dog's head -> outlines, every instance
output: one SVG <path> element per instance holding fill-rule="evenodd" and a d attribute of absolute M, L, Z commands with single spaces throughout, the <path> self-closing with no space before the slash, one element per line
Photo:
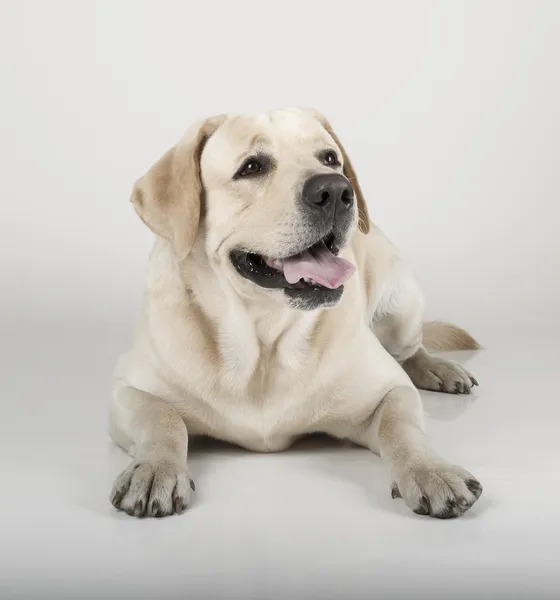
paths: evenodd
<path fill-rule="evenodd" d="M 198 236 L 204 236 L 204 248 L 212 267 L 228 279 L 241 295 L 270 294 L 283 297 L 291 307 L 308 310 L 336 304 L 343 294 L 343 283 L 353 274 L 354 266 L 338 255 L 358 226 L 364 233 L 370 229 L 367 207 L 348 156 L 326 119 L 312 110 L 287 109 L 257 116 L 224 116 L 214 117 L 192 127 L 179 144 L 166 153 L 135 186 L 132 199 L 139 216 L 155 233 L 170 240 L 180 261 L 188 256 Z"/>

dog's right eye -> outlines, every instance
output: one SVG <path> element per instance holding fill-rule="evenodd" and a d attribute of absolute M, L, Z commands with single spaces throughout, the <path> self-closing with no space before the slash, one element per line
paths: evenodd
<path fill-rule="evenodd" d="M 250 158 L 252 159 L 247 160 L 237 172 L 235 177 L 237 178 L 253 176 L 262 172 L 265 170 L 264 164 L 260 161 L 254 158 Z"/>

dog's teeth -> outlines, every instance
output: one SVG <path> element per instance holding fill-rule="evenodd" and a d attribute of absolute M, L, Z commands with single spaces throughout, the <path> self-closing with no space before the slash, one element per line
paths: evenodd
<path fill-rule="evenodd" d="M 267 258 L 266 257 L 265 262 L 268 266 L 277 270 L 282 271 L 283 269 L 283 263 L 281 260 L 277 259 L 271 259 Z"/>
<path fill-rule="evenodd" d="M 305 277 L 301 279 L 303 282 L 310 285 L 317 286 L 319 285 L 315 280 L 309 277 Z"/>

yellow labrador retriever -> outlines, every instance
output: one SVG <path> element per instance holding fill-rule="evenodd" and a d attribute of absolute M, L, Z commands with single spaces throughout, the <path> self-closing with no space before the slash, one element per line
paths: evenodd
<path fill-rule="evenodd" d="M 439 518 L 459 517 L 479 498 L 483 488 L 470 472 L 446 462 L 433 450 L 424 433 L 422 402 L 417 388 L 468 394 L 476 381 L 462 366 L 429 355 L 426 350 L 477 349 L 474 338 L 457 327 L 436 323 L 423 325 L 423 295 L 394 247 L 372 223 L 354 171 L 343 146 L 324 117 L 311 110 L 287 109 L 254 116 L 218 116 L 197 124 L 137 182 L 131 199 L 139 216 L 157 236 L 148 269 L 144 307 L 131 350 L 119 359 L 111 403 L 111 434 L 116 443 L 135 457 L 129 467 L 117 478 L 110 497 L 113 505 L 131 515 L 158 517 L 182 512 L 189 504 L 194 485 L 188 473 L 187 444 L 189 435 L 207 435 L 259 452 L 283 451 L 301 436 L 319 431 L 366 447 L 382 456 L 392 471 L 392 497 L 401 497 L 414 512 Z"/>

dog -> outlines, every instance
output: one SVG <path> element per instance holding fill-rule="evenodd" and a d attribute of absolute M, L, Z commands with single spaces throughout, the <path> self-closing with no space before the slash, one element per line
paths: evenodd
<path fill-rule="evenodd" d="M 117 478 L 109 498 L 116 508 L 136 517 L 158 517 L 182 513 L 188 506 L 195 488 L 187 467 L 188 436 L 211 436 L 259 453 L 281 451 L 306 434 L 321 433 L 356 443 L 381 456 L 392 472 L 392 497 L 401 498 L 416 513 L 438 518 L 459 517 L 481 497 L 482 486 L 471 473 L 444 460 L 434 451 L 424 432 L 422 403 L 418 388 L 453 393 L 470 393 L 477 380 L 460 365 L 429 354 L 428 350 L 477 349 L 479 344 L 464 329 L 440 322 L 424 323 L 424 299 L 418 284 L 392 244 L 371 221 L 358 179 L 343 145 L 324 116 L 312 109 L 290 108 L 257 115 L 221 115 L 196 123 L 135 185 L 130 199 L 139 217 L 157 236 L 149 261 L 143 307 L 131 349 L 120 358 L 116 367 L 110 407 L 110 433 L 115 442 L 134 457 L 132 463 Z"/>

